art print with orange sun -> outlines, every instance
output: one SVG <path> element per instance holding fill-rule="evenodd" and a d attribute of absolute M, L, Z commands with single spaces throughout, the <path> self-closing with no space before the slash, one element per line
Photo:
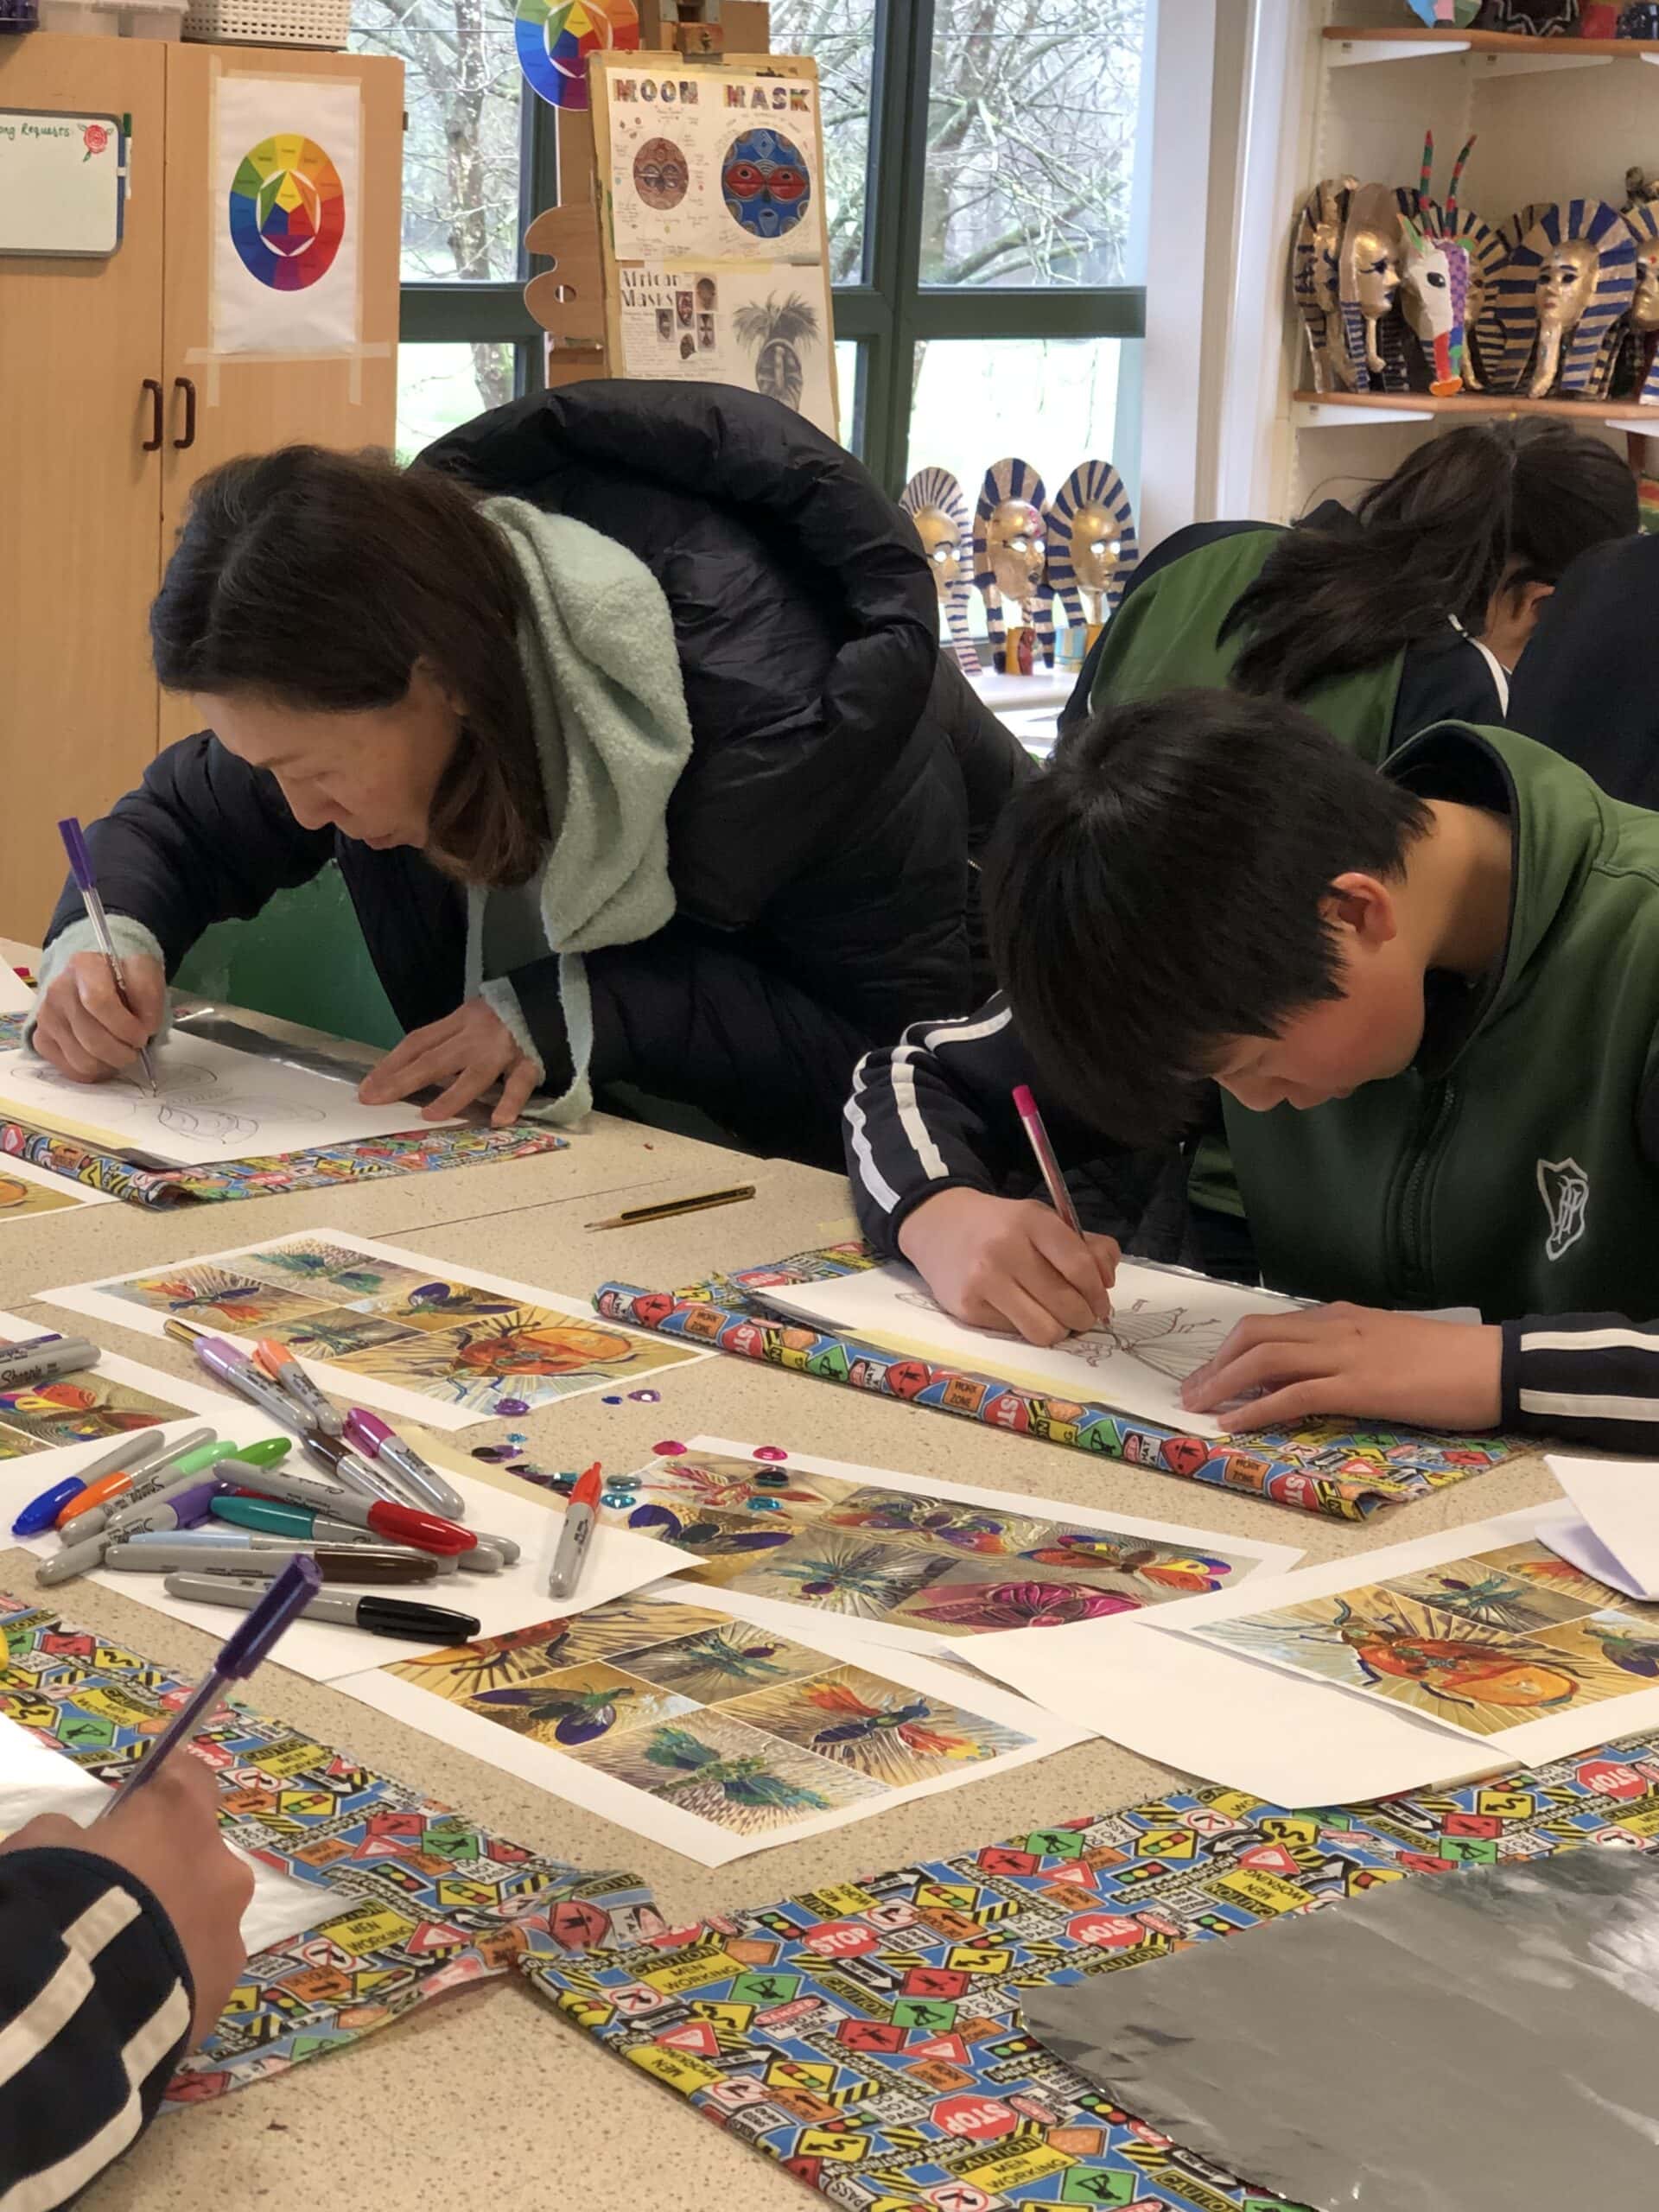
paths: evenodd
<path fill-rule="evenodd" d="M 1578 1569 L 1535 1539 L 1478 1550 L 1268 1611 L 1205 1624 L 1185 1623 L 1183 1631 L 1220 1649 L 1370 1696 L 1476 1738 L 1501 1737 L 1525 1724 L 1618 1702 L 1652 1689 L 1659 1679 L 1659 1608 L 1637 1605 Z M 1612 1710 L 1595 1716 L 1596 1729 L 1618 1732 L 1620 1716 Z"/>
<path fill-rule="evenodd" d="M 477 1270 L 460 1275 L 441 1262 L 327 1230 L 94 1283 L 72 1286 L 53 1295 L 73 1309 L 158 1335 L 175 1316 L 246 1344 L 266 1337 L 289 1345 L 334 1396 L 454 1430 L 486 1420 L 518 1417 L 575 1394 L 607 1389 L 622 1395 L 707 1355 L 701 1347 L 671 1344 L 598 1319 L 588 1306 Z"/>

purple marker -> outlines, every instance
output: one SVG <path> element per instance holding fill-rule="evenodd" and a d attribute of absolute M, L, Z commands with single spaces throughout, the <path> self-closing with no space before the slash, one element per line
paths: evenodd
<path fill-rule="evenodd" d="M 101 899 L 83 832 L 77 817 L 60 819 L 58 827 L 85 911 L 109 965 L 114 988 L 123 1006 L 136 1017 L 137 1010 L 129 994 Z M 160 1089 L 148 1046 L 140 1048 L 137 1055 L 152 1096 Z"/>
<path fill-rule="evenodd" d="M 156 1741 L 148 1755 L 111 1793 L 92 1824 L 105 1818 L 121 1800 L 152 1780 L 177 1747 L 207 1725 L 226 1697 L 231 1682 L 250 1677 L 292 1622 L 321 1592 L 321 1577 L 315 1561 L 300 1555 L 291 1560 L 226 1642 L 201 1684 Z"/>
<path fill-rule="evenodd" d="M 359 1407 L 350 1409 L 345 1422 L 345 1439 L 357 1452 L 386 1467 L 398 1478 L 416 1503 L 449 1519 L 463 1520 L 467 1503 L 459 1493 L 378 1416 Z"/>
<path fill-rule="evenodd" d="M 169 1497 L 155 1498 L 121 1518 L 119 1529 L 109 1524 L 98 1534 L 78 1543 L 67 1545 L 37 1567 L 35 1580 L 40 1586 L 54 1586 L 100 1567 L 109 1544 L 138 1533 L 187 1529 L 196 1525 L 207 1516 L 212 1500 L 232 1486 L 228 1483 L 214 1478 L 188 1484 Z"/>

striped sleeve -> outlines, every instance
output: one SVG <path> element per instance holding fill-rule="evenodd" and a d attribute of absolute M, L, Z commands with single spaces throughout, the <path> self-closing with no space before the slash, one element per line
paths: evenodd
<path fill-rule="evenodd" d="M 1616 1451 L 1659 1455 L 1659 1322 L 1642 1327 L 1617 1314 L 1583 1314 L 1569 1316 L 1532 1316 L 1503 1325 L 1503 1419 L 1505 1426 Z"/>
<path fill-rule="evenodd" d="M 0 2212 L 56 2212 L 133 2142 L 155 2115 L 168 2081 L 188 2044 L 194 1999 L 188 1968 L 169 1921 L 146 1887 L 108 1859 L 73 1849 L 28 1848 L 0 1855 Z"/>
<path fill-rule="evenodd" d="M 896 1256 L 898 1230 L 917 1205 L 953 1186 L 995 1192 L 1014 1166 L 1030 1161 L 1011 1095 L 1015 1085 L 1033 1081 L 1033 1071 L 1001 993 L 976 1014 L 960 1020 L 914 1024 L 890 1050 L 868 1053 L 858 1063 L 843 1118 L 848 1167 L 859 1225 L 868 1242 L 887 1257 Z M 1050 1115 L 1049 1130 L 1065 1162 L 1067 1122 Z"/>

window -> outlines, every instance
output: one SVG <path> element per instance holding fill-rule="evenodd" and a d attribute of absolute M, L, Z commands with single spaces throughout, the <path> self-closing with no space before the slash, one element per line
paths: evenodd
<path fill-rule="evenodd" d="M 824 195 L 836 302 L 842 435 L 895 493 L 915 466 L 944 465 L 963 479 L 970 500 L 985 463 L 1011 449 L 1033 461 L 1052 488 L 1077 460 L 1110 457 L 1135 487 L 1133 433 L 1144 315 L 1142 54 L 1153 0 L 772 0 L 772 46 L 818 60 L 824 126 Z M 540 334 L 523 302 L 524 226 L 557 195 L 554 111 L 524 88 L 514 54 L 512 0 L 356 0 L 354 47 L 397 55 L 408 73 L 398 449 L 411 453 L 456 423 L 541 383 Z"/>

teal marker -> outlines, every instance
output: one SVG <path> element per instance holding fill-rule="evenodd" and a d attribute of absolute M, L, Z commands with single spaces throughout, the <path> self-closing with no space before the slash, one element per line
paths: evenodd
<path fill-rule="evenodd" d="M 245 1529 L 309 1541 L 315 1516 L 310 1509 L 266 1499 L 223 1494 L 213 1501 L 210 1510 L 213 1518 L 223 1520 Z"/>

